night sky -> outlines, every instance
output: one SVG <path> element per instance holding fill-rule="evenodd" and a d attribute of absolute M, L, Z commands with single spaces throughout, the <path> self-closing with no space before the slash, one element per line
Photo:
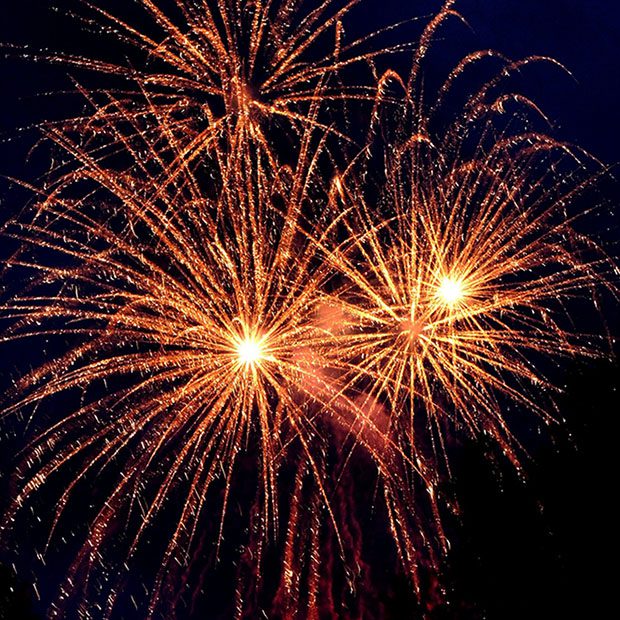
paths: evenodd
<path fill-rule="evenodd" d="M 582 618 L 607 617 L 616 605 L 616 587 L 609 567 L 615 565 L 618 516 L 612 506 L 616 501 L 620 367 L 617 361 L 585 362 L 566 360 L 554 375 L 566 390 L 559 400 L 559 411 L 567 423 L 539 434 L 530 419 L 515 431 L 523 438 L 532 460 L 525 463 L 526 480 L 520 480 L 509 464 L 495 454 L 494 447 L 463 439 L 453 454 L 453 490 L 461 505 L 461 517 L 447 525 L 452 548 L 444 568 L 445 600 L 412 610 L 407 596 L 396 597 L 391 618 L 489 619 Z M 528 69 L 517 84 L 535 99 L 554 122 L 553 136 L 580 145 L 609 165 L 619 162 L 620 123 L 620 4 L 609 0 L 462 0 L 456 5 L 472 28 L 456 25 L 444 29 L 427 72 L 432 75 L 434 63 L 444 68 L 472 49 L 494 48 L 513 58 L 535 54 L 551 56 L 570 69 L 573 78 L 551 67 Z M 60 93 L 72 87 L 63 67 L 36 64 L 10 55 L 4 59 L 0 53 L 0 175 L 32 180 L 45 169 L 45 157 L 26 158 L 37 132 L 17 130 L 44 119 L 60 118 L 77 109 L 75 99 Z M 49 6 L 65 7 L 63 0 L 4 0 L 0 9 L 0 42 L 97 54 L 102 46 L 68 17 L 49 11 Z M 45 604 L 33 592 L 27 557 L 17 576 L 9 565 L 8 555 L 0 552 L 0 620 L 43 618 Z M 409 16 L 430 14 L 441 6 L 438 1 L 366 0 L 353 14 L 347 29 L 359 33 Z M 12 374 L 39 355 L 25 345 L 0 349 L 0 371 L 3 388 Z M 15 443 L 21 432 L 15 421 L 5 422 L 0 432 L 14 438 L 4 442 L 0 433 L 0 490 L 6 492 Z M 28 196 L 0 180 L 0 222 L 17 213 Z M 606 208 L 594 223 L 611 252 L 618 256 L 618 218 Z M 617 307 L 610 301 L 602 308 L 610 334 L 620 334 Z M 608 180 L 601 183 L 600 196 L 610 205 L 618 204 L 619 186 Z M 420 23 L 410 25 L 412 40 L 419 34 Z M 403 586 L 394 574 L 394 592 Z M 99 0 L 98 4 L 116 6 L 116 1 Z M 42 584 L 42 591 L 50 591 L 55 584 Z M 139 620 L 126 609 L 126 619 Z M 601 320 L 593 329 L 604 329 Z"/>

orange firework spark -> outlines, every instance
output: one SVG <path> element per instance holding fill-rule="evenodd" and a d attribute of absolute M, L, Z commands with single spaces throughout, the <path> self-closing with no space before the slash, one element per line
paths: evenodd
<path fill-rule="evenodd" d="M 441 420 L 455 417 L 473 432 L 489 432 L 515 461 L 509 430 L 504 421 L 501 393 L 550 419 L 538 395 L 552 388 L 534 362 L 541 354 L 547 356 L 595 355 L 592 335 L 575 333 L 563 310 L 570 298 L 592 298 L 612 266 L 599 247 L 573 230 L 574 220 L 566 215 L 566 204 L 593 182 L 590 176 L 581 185 L 565 187 L 563 178 L 555 175 L 550 160 L 561 168 L 563 162 L 552 153 L 559 150 L 568 159 L 564 145 L 530 134 L 527 148 L 516 147 L 521 138 L 503 138 L 488 152 L 480 151 L 474 159 L 454 162 L 446 169 L 435 159 L 432 145 L 417 143 L 398 153 L 389 164 L 388 177 L 380 205 L 371 205 L 341 177 L 341 201 L 351 205 L 336 224 L 345 228 L 348 238 L 332 249 L 325 247 L 328 258 L 344 279 L 334 299 L 344 316 L 342 333 L 333 336 L 334 365 L 344 373 L 342 381 L 369 386 L 367 397 L 388 399 L 392 425 L 401 425 L 407 416 L 409 445 L 420 447 L 415 435 L 414 412 L 418 407 L 428 418 L 428 435 L 440 438 Z M 535 386 L 536 399 L 529 396 L 525 385 Z"/>
<path fill-rule="evenodd" d="M 114 62 L 70 55 L 44 56 L 48 60 L 121 79 L 118 88 L 103 89 L 104 98 L 93 114 L 63 122 L 65 128 L 72 127 L 84 135 L 96 136 L 102 122 L 125 122 L 125 140 L 133 133 L 151 132 L 175 137 L 171 154 L 179 161 L 190 162 L 208 155 L 219 161 L 233 150 L 261 149 L 269 158 L 276 155 L 273 146 L 274 138 L 284 139 L 291 132 L 298 137 L 309 127 L 326 129 L 346 140 L 328 115 L 320 120 L 313 111 L 314 107 L 341 109 L 346 102 L 375 101 L 374 60 L 379 56 L 407 49 L 407 44 L 372 50 L 371 44 L 381 31 L 345 43 L 342 21 L 360 0 L 325 0 L 314 7 L 303 8 L 298 0 L 259 0 L 253 3 L 242 0 L 174 0 L 169 5 L 157 0 L 139 0 L 140 26 L 101 7 L 98 2 L 83 1 L 90 14 L 76 16 L 89 27 L 110 36 L 116 44 L 141 53 L 146 60 L 141 66 L 128 66 Z M 367 84 L 347 85 L 341 76 L 355 66 L 365 68 L 370 78 Z M 93 103 L 101 89 L 87 93 Z"/>
<path fill-rule="evenodd" d="M 499 92 L 511 71 L 542 58 L 512 62 L 489 50 L 467 55 L 433 96 L 422 87 L 422 66 L 438 27 L 457 14 L 450 0 L 422 33 L 407 80 L 390 70 L 370 86 L 346 86 L 343 74 L 354 64 L 372 69 L 375 58 L 410 46 L 365 51 L 369 36 L 345 45 L 341 20 L 358 1 L 324 2 L 303 13 L 298 1 L 174 0 L 172 13 L 155 0 L 139 0 L 138 5 L 153 22 L 150 34 L 86 1 L 119 41 L 141 49 L 150 60 L 140 70 L 81 57 L 56 56 L 55 60 L 134 81 L 136 90 L 85 92 L 93 107 L 92 115 L 46 126 L 46 135 L 71 161 L 54 170 L 29 215 L 11 222 L 4 233 L 23 245 L 6 266 L 29 277 L 30 286 L 2 303 L 5 342 L 31 337 L 66 342 L 66 351 L 20 378 L 3 415 L 35 409 L 42 402 L 78 402 L 32 439 L 17 474 L 19 488 L 6 517 L 9 529 L 22 510 L 56 480 L 69 480 L 55 505 L 50 540 L 85 481 L 103 478 L 101 496 L 94 499 L 83 546 L 72 563 L 53 613 L 59 616 L 77 602 L 80 617 L 111 617 L 137 551 L 163 540 L 144 615 L 164 614 L 167 575 L 175 565 L 188 568 L 202 530 L 213 531 L 218 556 L 245 457 L 252 454 L 253 508 L 240 508 L 249 542 L 240 561 L 256 568 L 259 587 L 265 545 L 281 544 L 279 585 L 269 604 L 284 617 L 319 617 L 321 604 L 335 614 L 330 566 L 321 566 L 321 549 L 331 547 L 358 572 L 342 579 L 351 592 L 362 580 L 361 535 L 343 488 L 354 483 L 346 470 L 358 452 L 377 477 L 376 491 L 402 564 L 419 593 L 419 567 L 426 556 L 434 566 L 449 544 L 442 530 L 439 490 L 445 457 L 445 429 L 457 426 L 493 437 L 517 467 L 520 445 L 509 429 L 505 406 L 511 402 L 553 420 L 537 395 L 555 389 L 541 370 L 540 358 L 598 354 L 592 338 L 574 331 L 564 310 L 572 298 L 591 297 L 614 268 L 594 242 L 579 234 L 569 207 L 597 178 L 586 171 L 587 156 L 534 130 L 528 114 L 542 114 L 533 102 L 518 94 Z M 334 164 L 351 148 L 345 125 L 325 116 L 325 107 L 370 101 L 369 141 L 343 171 L 334 175 Z M 444 106 L 471 65 L 489 60 L 502 63 L 498 75 L 467 96 L 456 119 L 447 122 Z M 237 585 L 236 616 L 252 612 L 245 583 Z M 123 520 L 124 558 L 116 563 L 113 542 Z"/>
<path fill-rule="evenodd" d="M 311 427 L 290 388 L 298 371 L 291 360 L 296 349 L 314 336 L 307 314 L 316 297 L 317 279 L 311 273 L 309 248 L 295 246 L 286 226 L 271 218 L 244 235 L 222 230 L 208 214 L 214 208 L 196 194 L 181 196 L 174 185 L 165 192 L 105 170 L 83 154 L 81 170 L 69 176 L 37 206 L 36 217 L 15 235 L 76 265 L 49 268 L 17 255 L 10 266 L 37 270 L 48 291 L 22 296 L 4 312 L 16 323 L 5 335 L 7 339 L 41 333 L 40 321 L 60 322 L 59 334 L 87 336 L 87 342 L 21 379 L 19 388 L 32 391 L 15 406 L 23 407 L 64 391 L 83 389 L 101 379 L 114 383 L 127 376 L 132 385 L 111 390 L 104 398 L 91 399 L 34 440 L 23 473 L 26 481 L 14 504 L 17 509 L 58 470 L 77 460 L 83 464 L 57 505 L 55 523 L 59 519 L 76 484 L 93 469 L 110 466 L 120 454 L 127 456 L 118 484 L 90 526 L 89 542 L 73 564 L 71 575 L 97 561 L 99 544 L 125 504 L 142 496 L 142 522 L 132 544 L 132 552 L 178 481 L 188 479 L 187 501 L 183 503 L 157 579 L 160 585 L 166 565 L 182 539 L 192 537 L 212 484 L 223 476 L 229 481 L 237 458 L 255 427 L 259 430 L 265 531 L 271 514 L 275 525 L 277 506 L 273 500 L 276 474 L 289 433 L 303 437 Z M 90 194 L 86 199 L 64 199 L 72 185 L 93 178 L 100 188 L 95 210 Z M 177 211 L 181 200 L 187 200 L 185 212 L 170 220 L 164 214 Z M 119 232 L 114 202 L 121 202 L 124 212 Z M 153 490 L 147 484 L 154 471 L 160 480 Z M 280 191 L 301 192 L 283 182 Z M 244 204 L 256 198 L 244 193 Z"/>

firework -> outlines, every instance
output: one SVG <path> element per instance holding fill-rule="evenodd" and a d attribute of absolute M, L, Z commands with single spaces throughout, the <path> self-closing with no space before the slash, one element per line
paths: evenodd
<path fill-rule="evenodd" d="M 92 153 L 98 152 L 96 138 L 103 124 L 123 125 L 123 142 L 149 134 L 161 137 L 157 152 L 173 161 L 200 164 L 206 156 L 220 162 L 230 154 L 258 150 L 279 162 L 283 159 L 273 143 L 281 142 L 289 150 L 309 127 L 330 131 L 339 139 L 348 140 L 342 125 L 327 108 L 343 111 L 347 105 L 376 101 L 376 58 L 410 48 L 407 44 L 371 49 L 380 31 L 346 42 L 342 22 L 360 0 L 327 0 L 312 8 L 294 0 L 241 1 L 177 0 L 169 4 L 156 0 L 142 0 L 137 3 L 139 19 L 119 16 L 96 3 L 84 2 L 85 8 L 74 16 L 87 27 L 108 36 L 119 46 L 145 61 L 129 66 L 108 60 L 66 55 L 40 55 L 46 60 L 92 72 L 117 81 L 117 87 L 78 88 L 93 104 L 93 113 L 61 122 L 65 130 L 70 128 L 92 139 Z M 352 73 L 358 77 L 368 75 L 362 83 L 350 85 L 345 76 Z"/>
<path fill-rule="evenodd" d="M 589 154 L 537 131 L 532 116 L 546 118 L 532 101 L 519 95 L 494 92 L 513 70 L 533 62 L 555 62 L 538 56 L 512 62 L 491 51 L 472 53 L 459 63 L 435 94 L 403 99 L 403 121 L 391 124 L 391 143 L 380 143 L 378 157 L 370 143 L 352 166 L 333 180 L 333 200 L 339 202 L 341 214 L 318 242 L 342 280 L 331 302 L 339 308 L 341 331 L 333 336 L 334 368 L 339 368 L 343 381 L 369 398 L 387 401 L 391 427 L 399 427 L 414 454 L 430 441 L 435 459 L 440 455 L 442 419 L 457 422 L 475 434 L 486 432 L 495 438 L 514 463 L 518 461 L 503 412 L 510 399 L 552 421 L 539 395 L 555 389 L 541 372 L 541 357 L 599 355 L 594 335 L 576 332 L 566 313 L 571 299 L 594 298 L 601 287 L 611 287 L 615 266 L 600 246 L 575 228 L 585 213 L 576 206 L 604 171 Z M 492 57 L 501 59 L 502 70 L 479 89 L 464 95 L 465 104 L 453 118 L 442 112 L 442 105 L 458 78 L 472 65 Z M 408 81 L 398 79 L 402 87 L 424 92 L 418 83 L 424 54 L 438 27 L 455 14 L 450 1 L 423 33 Z M 359 181 L 373 175 L 372 165 L 384 172 L 377 184 Z M 416 413 L 427 422 L 421 437 L 417 433 Z M 514 114 L 505 113 L 509 101 L 516 105 Z"/>
<path fill-rule="evenodd" d="M 320 278 L 313 275 L 312 255 L 273 213 L 266 213 L 262 185 L 257 183 L 255 195 L 245 183 L 243 201 L 236 196 L 219 196 L 219 208 L 231 199 L 235 206 L 260 201 L 263 221 L 252 221 L 252 229 L 228 217 L 221 226 L 214 217 L 220 210 L 195 194 L 183 196 L 176 185 L 156 192 L 152 180 L 125 178 L 103 168 L 83 154 L 80 171 L 65 177 L 36 207 L 35 217 L 10 234 L 28 243 L 34 254 L 27 259 L 25 248 L 10 261 L 11 268 L 38 272 L 35 290 L 4 307 L 5 317 L 13 322 L 3 339 L 54 333 L 83 340 L 75 348 L 21 379 L 18 389 L 30 392 L 16 406 L 25 407 L 63 392 L 84 390 L 81 406 L 33 439 L 22 473 L 25 482 L 14 503 L 17 510 L 62 467 L 74 472 L 73 480 L 58 502 L 54 522 L 58 522 L 74 488 L 90 472 L 124 460 L 117 483 L 89 527 L 89 544 L 80 552 L 69 573 L 90 572 L 116 516 L 141 496 L 142 521 L 131 544 L 130 556 L 175 485 L 184 485 L 186 494 L 162 562 L 158 583 L 181 541 L 191 540 L 212 485 L 232 476 L 237 457 L 257 431 L 264 531 L 276 524 L 275 475 L 293 435 L 305 442 L 312 425 L 301 406 L 294 353 L 317 337 L 307 314 L 312 311 Z M 296 200 L 303 201 L 298 180 L 272 187 L 273 193 L 292 192 L 286 203 L 291 218 Z M 105 395 L 88 393 L 88 388 L 103 379 L 109 387 Z M 73 187 L 90 180 L 87 197 L 78 197 Z"/>
<path fill-rule="evenodd" d="M 397 478 L 386 463 L 400 448 L 386 438 L 371 414 L 332 384 L 321 355 L 330 335 L 318 319 L 324 299 L 322 290 L 331 273 L 303 225 L 313 216 L 313 232 L 320 230 L 321 220 L 314 215 L 321 184 L 317 174 L 325 136 L 306 135 L 301 146 L 302 158 L 296 168 L 284 168 L 272 178 L 270 162 L 257 162 L 250 175 L 240 163 L 231 158 L 224 187 L 213 199 L 203 195 L 194 175 L 169 175 L 155 166 L 152 174 L 140 163 L 140 175 L 104 168 L 100 160 L 65 134 L 57 131 L 48 135 L 75 158 L 75 168 L 47 187 L 30 213 L 10 224 L 5 234 L 23 245 L 7 265 L 33 284 L 3 306 L 4 342 L 26 338 L 71 339 L 76 343 L 67 352 L 21 378 L 15 388 L 16 402 L 5 410 L 5 415 L 79 393 L 80 404 L 42 429 L 31 442 L 19 469 L 20 489 L 5 519 L 10 529 L 25 507 L 56 479 L 71 479 L 55 504 L 48 544 L 82 485 L 96 477 L 107 490 L 91 518 L 85 540 L 69 570 L 54 612 L 69 613 L 79 587 L 96 593 L 104 576 L 122 568 L 109 566 L 107 558 L 120 515 L 133 525 L 123 537 L 127 565 L 147 543 L 155 526 L 170 523 L 147 613 L 155 614 L 171 563 L 186 563 L 205 514 L 218 515 L 219 530 L 214 533 L 216 548 L 222 540 L 230 495 L 235 493 L 238 463 L 246 453 L 257 454 L 251 475 L 256 481 L 256 548 L 262 545 L 284 528 L 290 541 L 306 521 L 294 512 L 279 517 L 279 504 L 284 494 L 277 480 L 282 467 L 298 469 L 318 509 L 312 519 L 326 518 L 340 547 L 340 525 L 331 506 L 324 452 L 334 425 L 367 451 L 388 480 Z M 121 587 L 113 578 L 103 596 L 78 604 L 86 616 L 100 606 L 105 616 L 112 613 Z M 288 608 L 299 606 L 299 590 L 283 584 L 280 600 Z M 182 498 L 176 511 L 169 506 L 171 496 Z"/>
<path fill-rule="evenodd" d="M 410 46 L 365 51 L 368 37 L 344 44 L 342 19 L 357 2 L 325 3 L 304 13 L 296 2 L 174 1 L 171 13 L 152 0 L 137 3 L 153 23 L 150 35 L 94 5 L 87 5 L 121 42 L 143 51 L 150 61 L 137 70 L 80 57 L 57 56 L 56 60 L 133 82 L 135 90 L 84 91 L 93 114 L 46 126 L 45 133 L 65 163 L 53 170 L 29 211 L 9 223 L 4 234 L 21 245 L 5 266 L 29 285 L 3 301 L 4 342 L 32 338 L 64 351 L 19 378 L 2 416 L 30 412 L 36 429 L 15 476 L 17 489 L 4 526 L 9 531 L 38 496 L 57 488 L 48 546 L 77 498 L 89 498 L 81 539 L 51 614 L 111 617 L 141 553 L 157 558 L 152 576 L 144 577 L 149 601 L 138 608 L 148 617 L 171 610 L 196 558 L 208 548 L 216 559 L 226 550 L 227 520 L 243 530 L 244 548 L 234 551 L 238 577 L 235 611 L 238 618 L 266 607 L 285 618 L 337 613 L 333 584 L 342 583 L 342 601 L 369 579 L 353 462 L 377 481 L 364 500 L 381 514 L 414 590 L 421 594 L 420 566 L 438 566 L 449 545 L 442 527 L 441 483 L 448 463 L 446 437 L 453 428 L 491 437 L 518 468 L 521 446 L 510 430 L 509 407 L 530 410 L 551 423 L 553 382 L 544 376 L 545 358 L 599 354 L 592 336 L 576 332 L 565 311 L 573 298 L 591 297 L 608 281 L 613 264 L 593 241 L 579 233 L 571 209 L 596 180 L 590 157 L 537 131 L 533 117 L 543 115 L 530 99 L 501 90 L 509 73 L 541 58 L 512 62 L 489 50 L 467 55 L 434 93 L 422 87 L 423 64 L 438 27 L 457 14 L 449 1 L 421 34 L 408 77 L 373 71 L 375 58 Z M 368 139 L 353 156 L 344 113 L 333 123 L 324 107 L 354 101 L 368 111 Z M 480 89 L 464 92 L 455 117 L 445 112 L 471 65 L 490 60 L 501 66 Z M 275 547 L 280 574 L 262 597 L 264 557 Z M 370 69 L 374 84 L 349 86 L 344 76 L 352 65 Z M 39 422 L 39 405 L 61 411 Z"/>
<path fill-rule="evenodd" d="M 342 369 L 344 382 L 365 386 L 369 397 L 388 400 L 391 426 L 401 426 L 406 419 L 408 443 L 417 451 L 429 436 L 441 441 L 442 419 L 457 420 L 475 434 L 485 432 L 495 437 L 507 454 L 516 462 L 503 412 L 507 397 L 551 420 L 539 394 L 554 390 L 539 369 L 541 356 L 596 355 L 592 334 L 575 333 L 564 311 L 571 298 L 592 298 L 612 266 L 593 242 L 576 233 L 565 205 L 593 181 L 589 175 L 582 185 L 566 185 L 554 175 L 549 161 L 556 149 L 568 158 L 563 145 L 530 135 L 528 148 L 514 150 L 514 140 L 499 141 L 489 153 L 481 152 L 478 159 L 457 162 L 446 170 L 419 146 L 391 162 L 381 204 L 370 206 L 341 180 L 343 202 L 355 202 L 338 223 L 348 232 L 347 239 L 327 254 L 344 279 L 335 299 L 344 317 L 342 333 L 334 336 L 334 366 Z M 428 421 L 424 439 L 416 436 L 415 411 Z"/>
<path fill-rule="evenodd" d="M 386 459 L 399 484 L 384 481 L 385 500 L 402 564 L 419 587 L 418 564 L 426 553 L 434 564 L 434 546 L 444 553 L 448 544 L 443 532 L 439 496 L 443 467 L 450 473 L 446 436 L 456 427 L 474 437 L 489 436 L 518 470 L 526 453 L 511 430 L 509 411 L 532 411 L 547 424 L 556 423 L 552 400 L 559 390 L 543 369 L 553 368 L 559 358 L 605 356 L 609 341 L 591 332 L 577 331 L 568 310 L 576 299 L 596 299 L 601 289 L 616 291 L 612 283 L 618 270 L 603 249 L 591 238 L 579 232 L 579 220 L 596 207 L 581 208 L 591 188 L 605 171 L 591 156 L 536 129 L 546 118 L 531 99 L 497 90 L 512 71 L 535 62 L 558 63 L 536 56 L 513 62 L 491 51 L 472 53 L 460 62 L 434 94 L 421 85 L 424 56 L 438 28 L 455 13 L 450 1 L 424 32 L 407 81 L 390 74 L 405 92 L 397 120 L 381 117 L 381 98 L 374 113 L 381 133 L 344 172 L 333 177 L 331 197 L 340 214 L 316 242 L 334 271 L 335 291 L 325 303 L 337 309 L 337 327 L 324 354 L 334 382 L 355 399 L 357 410 L 371 410 L 375 419 L 381 417 L 382 439 L 398 445 L 394 460 Z M 501 71 L 476 90 L 459 94 L 465 102 L 452 117 L 442 108 L 460 76 L 472 65 L 491 58 L 500 61 Z M 425 530 L 417 518 L 425 503 L 431 510 L 435 542 L 408 539 L 408 533 Z M 413 462 L 417 471 L 406 475 Z"/>

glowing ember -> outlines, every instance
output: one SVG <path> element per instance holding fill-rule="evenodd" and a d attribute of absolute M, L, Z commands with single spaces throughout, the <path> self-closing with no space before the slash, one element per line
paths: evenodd
<path fill-rule="evenodd" d="M 459 280 L 453 277 L 444 277 L 442 280 L 438 290 L 438 295 L 445 304 L 449 306 L 454 306 L 464 298 L 464 289 L 462 281 Z"/>
<path fill-rule="evenodd" d="M 237 344 L 237 350 L 238 360 L 241 365 L 245 365 L 247 367 L 252 367 L 259 363 L 263 356 L 263 349 L 260 340 L 255 337 L 249 336 Z"/>

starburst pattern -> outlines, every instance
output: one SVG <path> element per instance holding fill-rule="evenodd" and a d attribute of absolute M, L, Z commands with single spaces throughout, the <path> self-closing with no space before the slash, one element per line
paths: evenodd
<path fill-rule="evenodd" d="M 529 133 L 527 149 L 520 148 L 520 135 L 499 140 L 489 152 L 481 148 L 469 159 L 458 158 L 444 167 L 429 142 L 418 142 L 389 162 L 385 191 L 378 204 L 367 204 L 354 185 L 349 192 L 345 179 L 340 180 L 342 202 L 350 204 L 334 227 L 343 226 L 345 239 L 326 252 L 344 280 L 332 303 L 338 303 L 344 317 L 342 332 L 334 337 L 334 366 L 343 373 L 341 379 L 371 397 L 389 402 L 390 426 L 399 427 L 415 454 L 431 438 L 439 458 L 444 420 L 453 419 L 475 434 L 485 432 L 494 438 L 517 466 L 515 447 L 504 413 L 507 401 L 516 401 L 549 422 L 553 419 L 540 395 L 555 390 L 543 374 L 542 358 L 597 354 L 594 335 L 576 332 L 565 312 L 571 298 L 592 298 L 611 276 L 612 265 L 599 246 L 576 232 L 574 218 L 568 215 L 565 207 L 594 181 L 587 173 L 581 183 L 565 183 L 566 175 L 579 175 L 581 164 L 563 144 Z M 420 439 L 417 414 L 427 425 Z M 564 170 L 562 177 L 552 172 L 554 165 Z"/>

